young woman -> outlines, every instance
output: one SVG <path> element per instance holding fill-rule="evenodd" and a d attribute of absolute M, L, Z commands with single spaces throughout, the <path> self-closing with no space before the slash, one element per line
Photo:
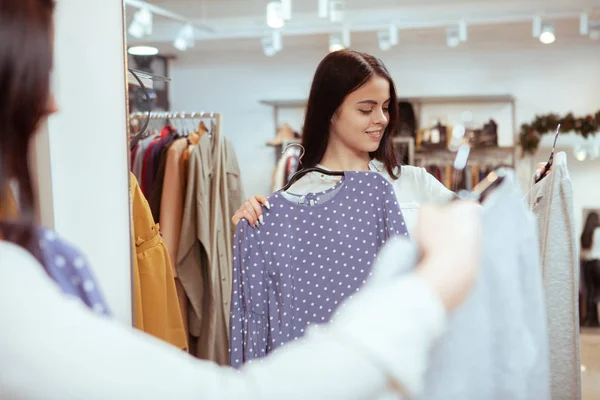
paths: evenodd
<path fill-rule="evenodd" d="M 38 125 L 55 110 L 49 88 L 52 59 L 52 0 L 0 0 L 0 205 L 7 204 L 11 182 L 17 183 L 19 214 L 6 221 L 0 237 L 0 322 L 0 398 L 45 399 L 49 397 L 69 399 L 172 398 L 176 399 L 275 398 L 323 398 L 364 399 L 407 392 L 416 396 L 423 384 L 429 349 L 443 333 L 447 313 L 459 305 L 468 293 L 477 275 L 481 224 L 479 208 L 468 203 L 458 202 L 444 208 L 424 210 L 419 217 L 418 241 L 424 256 L 413 274 L 370 282 L 344 309 L 331 325 L 308 333 L 303 340 L 289 345 L 285 350 L 261 363 L 245 367 L 239 372 L 197 360 L 150 336 L 98 315 L 66 292 L 85 300 L 94 283 L 90 275 L 82 286 L 84 293 L 70 293 L 63 284 L 64 272 L 72 258 L 74 270 L 79 271 L 84 267 L 78 255 L 57 253 L 49 250 L 57 240 L 54 233 L 34 225 L 34 193 L 28 165 L 28 148 Z M 398 258 L 396 246 L 391 242 L 378 263 L 391 268 Z M 43 265 L 49 256 L 53 266 Z"/>
<path fill-rule="evenodd" d="M 328 54 L 318 66 L 312 84 L 308 100 L 302 137 L 302 145 L 306 151 L 301 161 L 303 169 L 318 166 L 324 169 L 343 170 L 375 171 L 381 174 L 393 184 L 409 233 L 413 233 L 420 204 L 444 204 L 457 196 L 423 168 L 397 164 L 393 143 L 393 134 L 398 123 L 398 104 L 395 87 L 392 78 L 381 60 L 367 54 L 350 50 L 343 50 Z M 244 217 L 253 227 L 262 224 L 262 206 L 269 208 L 268 200 L 263 196 L 255 196 L 246 201 L 231 219 L 235 226 Z M 338 178 L 311 172 L 301 178 L 287 191 L 297 194 L 322 191 L 333 185 Z"/>

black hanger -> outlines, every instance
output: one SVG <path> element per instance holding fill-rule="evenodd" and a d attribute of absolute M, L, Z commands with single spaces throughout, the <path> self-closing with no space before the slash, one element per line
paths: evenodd
<path fill-rule="evenodd" d="M 560 124 L 558 124 L 554 141 L 553 145 L 549 159 L 541 173 L 539 177 L 540 178 L 535 179 L 535 183 L 539 182 L 544 178 L 546 174 L 550 169 L 553 163 L 553 159 L 555 152 L 556 143 L 560 132 Z"/>
<path fill-rule="evenodd" d="M 317 167 L 308 168 L 299 170 L 292 176 L 288 182 L 281 190 L 284 191 L 288 190 L 291 186 L 303 176 L 311 172 L 317 172 L 325 175 L 332 176 L 344 176 L 345 173 L 342 171 L 333 171 L 327 170 Z M 282 153 L 285 153 L 289 147 L 294 146 L 299 146 L 301 149 L 301 153 L 299 157 L 298 162 L 300 166 L 302 165 L 301 161 L 304 154 L 305 150 L 303 146 L 297 143 L 292 143 L 285 148 Z"/>

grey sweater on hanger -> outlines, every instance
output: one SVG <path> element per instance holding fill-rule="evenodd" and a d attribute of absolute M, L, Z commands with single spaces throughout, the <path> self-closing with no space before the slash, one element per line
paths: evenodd
<path fill-rule="evenodd" d="M 581 400 L 581 387 L 579 333 L 578 294 L 579 271 L 574 219 L 572 186 L 567 167 L 567 156 L 563 151 L 555 155 L 552 173 L 533 186 L 528 194 L 528 201 L 530 208 L 537 217 L 540 240 L 540 250 L 546 299 L 551 354 L 552 398 L 558 400 Z"/>
<path fill-rule="evenodd" d="M 523 197 L 511 174 L 484 203 L 482 265 L 480 275 L 469 297 L 449 318 L 446 333 L 432 351 L 423 395 L 418 399 L 433 400 L 550 400 L 550 374 L 547 323 L 539 259 L 537 225 L 535 219 L 522 201 Z M 384 280 L 396 274 L 411 270 L 417 262 L 417 252 L 412 243 L 406 241 L 405 251 L 390 255 L 385 247 L 378 257 L 391 260 L 380 265 L 389 265 L 391 269 L 378 271 L 373 280 Z"/>

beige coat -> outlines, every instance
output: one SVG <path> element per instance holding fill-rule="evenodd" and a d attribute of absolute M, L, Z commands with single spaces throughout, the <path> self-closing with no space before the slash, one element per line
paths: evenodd
<path fill-rule="evenodd" d="M 232 236 L 230 222 L 231 214 L 240 207 L 242 197 L 239 167 L 231 143 L 225 139 L 218 144 L 205 134 L 190 154 L 187 185 L 184 201 L 184 209 L 179 246 L 177 256 L 177 273 L 191 305 L 188 314 L 191 352 L 200 358 L 214 361 L 222 365 L 228 365 L 229 309 L 230 311 L 232 261 L 231 256 Z M 217 168 L 215 160 L 221 159 L 221 167 Z M 218 195 L 213 195 L 218 187 Z M 216 177 L 218 169 L 222 172 Z M 221 157 L 216 157 L 221 150 Z M 216 230 L 216 236 L 211 235 Z"/>

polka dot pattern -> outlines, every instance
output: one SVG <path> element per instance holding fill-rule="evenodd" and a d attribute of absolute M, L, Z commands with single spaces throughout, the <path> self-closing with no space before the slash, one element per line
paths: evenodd
<path fill-rule="evenodd" d="M 245 220 L 238 224 L 234 238 L 233 281 L 230 342 L 230 361 L 232 366 L 239 367 L 244 363 L 264 356 L 288 342 L 303 336 L 310 325 L 328 323 L 343 300 L 358 292 L 369 276 L 377 251 L 390 237 L 408 234 L 393 188 L 381 175 L 373 172 L 346 172 L 342 181 L 327 191 L 301 196 L 292 202 L 289 194 L 276 193 L 269 198 L 271 209 L 263 211 L 265 225 L 255 230 Z"/>
<path fill-rule="evenodd" d="M 36 228 L 32 244 L 28 250 L 35 256 L 45 269 L 48 275 L 55 281 L 65 294 L 79 298 L 91 309 L 100 315 L 109 315 L 109 311 L 105 301 L 98 289 L 97 285 L 84 257 L 78 251 L 63 240 L 53 231 L 44 228 Z M 10 223 L 2 223 L 1 228 L 8 230 L 12 227 Z"/>

